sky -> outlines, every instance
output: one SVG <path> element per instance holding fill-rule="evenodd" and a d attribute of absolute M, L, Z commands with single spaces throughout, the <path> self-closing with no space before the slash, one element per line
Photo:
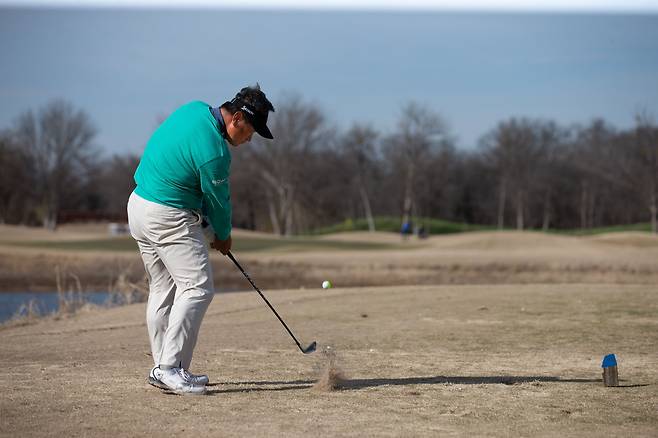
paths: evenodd
<path fill-rule="evenodd" d="M 182 8 L 180 3 L 141 1 L 141 7 L 98 7 L 99 3 L 65 2 L 0 2 L 0 129 L 8 127 L 22 111 L 38 109 L 52 99 L 63 98 L 89 113 L 99 132 L 95 142 L 107 153 L 140 153 L 160 118 L 188 101 L 200 99 L 215 105 L 231 98 L 242 86 L 259 82 L 275 105 L 294 93 L 323 109 L 336 129 L 346 129 L 354 122 L 368 123 L 385 134 L 395 130 L 404 103 L 419 101 L 444 117 L 462 149 L 474 148 L 481 136 L 509 117 L 547 118 L 566 124 L 587 122 L 600 116 L 619 128 L 631 128 L 635 112 L 645 110 L 658 117 L 658 9 L 655 2 L 576 1 L 572 2 L 532 2 L 554 12 L 538 12 L 516 6 L 520 2 L 465 1 L 467 11 L 420 1 L 408 1 L 409 10 L 400 10 L 390 2 L 324 2 L 317 8 L 303 9 L 300 2 L 247 1 L 247 9 L 237 9 L 236 2 L 223 2 L 221 7 Z"/>
<path fill-rule="evenodd" d="M 212 7 L 298 9 L 341 9 L 353 10 L 357 9 L 384 10 L 500 10 L 567 11 L 645 12 L 658 10 L 658 1 L 654 0 L 406 0 L 402 2 L 398 0 L 0 0 L 0 4 L 12 5 L 67 6 L 156 7 L 171 7 L 175 8 L 195 6 Z"/>

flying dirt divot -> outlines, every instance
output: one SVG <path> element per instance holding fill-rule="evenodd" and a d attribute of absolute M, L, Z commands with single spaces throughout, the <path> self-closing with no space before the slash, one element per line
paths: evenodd
<path fill-rule="evenodd" d="M 337 356 L 335 350 L 330 346 L 326 346 L 321 351 L 321 362 L 319 365 L 319 380 L 313 385 L 313 389 L 317 391 L 327 392 L 339 390 L 345 387 L 347 381 L 342 371 L 337 364 Z"/>

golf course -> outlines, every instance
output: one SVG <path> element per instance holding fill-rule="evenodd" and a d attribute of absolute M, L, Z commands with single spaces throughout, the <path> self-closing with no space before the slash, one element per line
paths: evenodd
<path fill-rule="evenodd" d="M 242 275 L 220 253 L 212 256 L 216 286 L 233 291 L 216 294 L 201 329 L 191 371 L 210 375 L 207 396 L 181 396 L 147 385 L 147 376 L 152 363 L 145 322 L 145 302 L 111 308 L 86 307 L 74 313 L 6 323 L 0 330 L 0 381 L 5 389 L 0 402 L 0 436 L 122 436 L 180 434 L 210 436 L 654 436 L 658 433 L 658 265 L 658 240 L 648 233 L 613 233 L 581 237 L 529 232 L 474 232 L 403 241 L 393 233 L 340 233 L 317 237 L 287 239 L 237 230 L 233 253 L 303 345 L 317 340 L 317 352 L 304 355 Z M 4 226 L 0 235 L 0 271 L 3 289 L 47 290 L 59 265 L 60 287 L 68 287 L 66 274 L 77 277 L 83 288 L 98 288 L 121 271 L 136 285 L 144 281 L 140 257 L 126 236 L 108 237 L 103 227 L 62 227 L 58 233 Z M 601 359 L 612 352 L 618 361 L 619 387 L 603 386 Z M 322 290 L 321 281 L 330 279 L 335 287 Z"/>
<path fill-rule="evenodd" d="M 556 1 L 344 0 L 147 0 L 0 0 L 0 287 L 0 438 L 189 438 L 442 437 L 613 438 L 658 437 L 658 0 Z"/>

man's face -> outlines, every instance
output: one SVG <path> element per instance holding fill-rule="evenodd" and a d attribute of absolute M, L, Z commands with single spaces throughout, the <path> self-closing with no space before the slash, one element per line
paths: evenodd
<path fill-rule="evenodd" d="M 239 111 L 233 114 L 231 122 L 227 125 L 227 132 L 231 140 L 231 144 L 234 146 L 238 146 L 242 144 L 250 141 L 255 131 L 251 124 L 246 119 L 241 111 Z"/>

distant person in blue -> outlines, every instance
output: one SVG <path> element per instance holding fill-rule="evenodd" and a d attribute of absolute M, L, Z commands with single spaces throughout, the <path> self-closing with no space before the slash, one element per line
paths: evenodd
<path fill-rule="evenodd" d="M 412 234 L 413 226 L 412 222 L 411 221 L 407 221 L 402 224 L 401 229 L 401 235 L 403 239 L 405 239 L 410 235 Z"/>
<path fill-rule="evenodd" d="M 192 374 L 189 370 L 201 323 L 214 294 L 213 276 L 203 229 L 204 217 L 210 225 L 211 247 L 226 255 L 231 248 L 231 220 L 232 212 L 229 179 L 231 159 L 230 146 L 236 147 L 251 140 L 254 132 L 268 139 L 274 138 L 266 125 L 269 112 L 275 109 L 258 85 L 244 88 L 230 101 L 216 108 L 198 100 L 181 106 L 162 123 L 149 140 L 135 175 L 137 185 L 128 202 L 128 215 L 131 234 L 138 244 L 149 282 L 149 293 L 146 319 L 153 361 L 148 380 L 151 385 L 183 394 L 204 394 L 209 376 Z"/>

